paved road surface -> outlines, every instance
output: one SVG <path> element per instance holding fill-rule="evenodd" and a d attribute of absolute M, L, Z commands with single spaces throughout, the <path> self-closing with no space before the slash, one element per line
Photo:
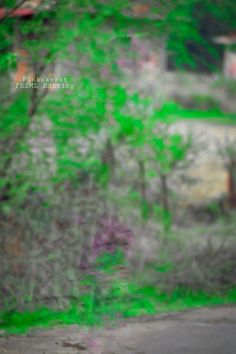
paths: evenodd
<path fill-rule="evenodd" d="M 190 354 L 232 354 L 236 353 L 236 324 L 233 325 L 229 324 L 212 324 L 208 325 L 202 324 L 178 324 L 174 323 L 165 331 L 161 331 L 147 335 L 145 337 L 138 347 L 138 352 L 148 354 L 182 354 L 186 353 Z"/>
<path fill-rule="evenodd" d="M 0 338 L 0 354 L 77 354 L 81 353 L 90 354 L 201 354 L 236 354 L 236 307 L 230 307 L 203 309 L 184 312 L 177 314 L 160 316 L 156 316 L 152 318 L 142 318 L 127 322 L 121 322 L 117 327 L 90 331 L 85 328 L 81 329 L 75 326 L 56 328 L 49 330 L 36 330 L 32 331 L 26 336 L 13 336 Z"/>

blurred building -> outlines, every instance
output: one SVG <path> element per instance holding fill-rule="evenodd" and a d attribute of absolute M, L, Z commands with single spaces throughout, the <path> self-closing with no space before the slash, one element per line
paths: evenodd
<path fill-rule="evenodd" d="M 218 44 L 224 45 L 225 49 L 224 53 L 223 70 L 225 77 L 232 79 L 236 79 L 236 47 L 234 51 L 232 48 L 235 44 L 236 46 L 236 30 L 231 32 L 226 35 L 218 36 L 214 38 L 214 42 Z"/>
<path fill-rule="evenodd" d="M 21 1 L 16 2 L 15 8 L 0 8 L 0 20 L 3 20 L 5 18 L 15 18 L 16 21 L 31 21 L 38 10 L 44 11 L 49 9 L 48 3 L 43 0 L 30 0 L 24 2 L 18 7 L 17 3 L 21 4 Z M 15 42 L 13 47 L 13 51 L 17 56 L 18 60 L 17 61 L 17 66 L 15 71 L 12 75 L 14 83 L 19 82 L 23 79 L 24 76 L 32 76 L 33 74 L 32 68 L 30 64 L 30 55 L 27 51 L 22 44 L 25 38 L 24 36 L 17 31 L 15 31 Z M 30 38 L 30 35 L 27 36 Z"/>
<path fill-rule="evenodd" d="M 13 50 L 15 54 L 17 54 L 18 59 L 17 62 L 17 67 L 14 73 L 13 74 L 13 78 L 14 82 L 18 82 L 22 80 L 23 76 L 28 75 L 31 71 L 28 58 L 30 56 L 27 52 L 21 45 L 19 37 L 19 34 L 16 34 L 15 42 Z M 20 7 L 13 10 L 8 8 L 0 8 L 0 19 L 5 19 L 3 18 L 11 17 L 25 21 L 28 20 L 32 19 L 35 11 L 34 10 L 35 5 L 36 7 L 36 2 L 34 1 L 29 2 L 27 1 L 21 6 Z"/>

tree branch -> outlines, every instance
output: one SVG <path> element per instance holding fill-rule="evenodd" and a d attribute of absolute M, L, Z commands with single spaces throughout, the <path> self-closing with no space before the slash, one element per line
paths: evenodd
<path fill-rule="evenodd" d="M 21 2 L 20 2 L 12 8 L 8 10 L 4 16 L 0 19 L 0 22 L 2 22 L 12 15 L 13 13 L 25 3 L 29 0 L 21 0 Z M 3 1 L 2 2 L 3 4 Z"/>

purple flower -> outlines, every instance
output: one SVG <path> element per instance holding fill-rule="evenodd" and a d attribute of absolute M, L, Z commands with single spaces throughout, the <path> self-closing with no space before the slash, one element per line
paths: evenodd
<path fill-rule="evenodd" d="M 92 246 L 93 250 L 93 256 L 95 257 L 105 251 L 112 252 L 119 248 L 123 249 L 126 254 L 130 247 L 133 235 L 132 231 L 128 228 L 115 216 L 104 215 L 100 222 L 97 232 L 95 236 L 94 241 Z"/>

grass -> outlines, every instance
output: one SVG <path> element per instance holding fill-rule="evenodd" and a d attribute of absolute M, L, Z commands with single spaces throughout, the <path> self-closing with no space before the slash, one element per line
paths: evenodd
<path fill-rule="evenodd" d="M 168 275 L 173 271 L 176 280 L 180 271 L 172 253 L 180 255 L 184 252 L 184 257 L 180 263 L 187 260 L 189 265 L 195 254 L 193 250 L 198 253 L 199 248 L 202 252 L 207 249 L 206 235 L 211 236 L 216 250 L 227 240 L 228 248 L 221 248 L 222 257 L 227 252 L 230 261 L 230 249 L 234 255 L 235 223 L 233 217 L 232 220 L 227 219 L 209 228 L 209 225 L 196 228 L 196 226 L 190 234 L 188 229 L 170 232 L 168 236 L 168 243 L 164 243 L 161 248 L 159 244 L 159 252 L 163 256 L 152 263 L 154 274 L 148 267 L 141 275 L 138 271 L 136 275 L 132 273 L 132 278 L 127 276 L 122 277 L 118 269 L 122 265 L 126 266 L 123 253 L 118 251 L 116 255 L 105 254 L 97 258 L 97 269 L 100 277 L 92 276 L 86 277 L 78 286 L 86 289 L 82 295 L 72 302 L 68 307 L 61 310 L 45 307 L 35 307 L 30 303 L 32 310 L 0 312 L 0 329 L 8 333 L 25 333 L 32 328 L 39 327 L 49 328 L 55 326 L 76 324 L 80 326 L 103 326 L 110 322 L 122 318 L 128 318 L 172 312 L 195 308 L 231 304 L 236 304 L 236 288 L 226 291 L 206 290 L 194 290 L 190 288 L 177 286 L 174 290 L 164 290 L 160 283 L 171 284 L 173 277 L 168 280 Z M 225 263 L 225 259 L 214 253 L 212 248 L 210 256 L 206 251 L 208 262 L 203 266 L 207 268 L 217 256 L 220 264 L 213 262 L 214 271 L 220 273 L 219 265 Z M 213 274 L 210 269 L 204 276 L 204 282 L 211 282 Z M 194 275 L 190 268 L 188 278 L 194 281 Z M 221 284 L 217 281 L 212 289 L 219 289 Z M 161 274 L 161 277 L 157 277 L 156 273 Z M 235 284 L 231 280 L 229 284 Z M 197 269 L 202 272 L 202 268 Z M 153 284 L 155 280 L 157 285 Z"/>
<path fill-rule="evenodd" d="M 107 323 L 107 321 L 114 320 L 117 318 L 126 318 L 170 312 L 199 307 L 232 304 L 236 304 L 236 287 L 226 294 L 208 294 L 202 291 L 194 292 L 190 290 L 178 288 L 170 294 L 165 293 L 152 286 L 138 288 L 132 284 L 131 289 L 127 296 L 116 295 L 109 302 L 102 301 L 92 308 L 88 305 L 89 301 L 91 306 L 91 295 L 87 299 L 87 305 L 82 308 L 73 302 L 68 309 L 62 311 L 58 311 L 48 308 L 42 308 L 31 311 L 3 313 L 0 314 L 0 329 L 12 334 L 15 333 L 25 333 L 30 329 L 35 327 L 48 328 L 54 326 L 76 324 L 82 326 L 101 326 Z"/>
<path fill-rule="evenodd" d="M 231 125 L 236 125 L 236 113 L 227 113 L 217 108 L 208 110 L 204 110 L 196 109 L 185 108 L 178 104 L 174 102 L 167 102 L 161 107 L 160 113 L 163 118 L 167 117 L 172 118 L 175 120 L 190 120 L 194 119 L 201 120 L 208 120 L 214 123 L 226 124 Z"/>
<path fill-rule="evenodd" d="M 49 328 L 55 326 L 76 324 L 80 326 L 103 326 L 112 321 L 147 315 L 150 316 L 163 313 L 167 313 L 196 308 L 232 304 L 236 304 L 236 288 L 218 291 L 209 289 L 221 289 L 222 273 L 229 284 L 235 284 L 234 279 L 228 279 L 228 274 L 234 274 L 235 236 L 235 218 L 233 213 L 232 219 L 228 217 L 211 226 L 207 225 L 195 226 L 190 233 L 188 228 L 170 231 L 166 240 L 167 234 L 159 235 L 159 252 L 156 258 L 144 268 L 143 272 L 138 271 L 132 274 L 132 278 L 127 276 L 123 277 L 119 270 L 121 266 L 128 266 L 125 262 L 124 254 L 120 251 L 116 254 L 104 254 L 97 258 L 96 265 L 99 277 L 95 275 L 89 276 L 79 283 L 77 288 L 85 289 L 84 293 L 62 310 L 57 310 L 43 306 L 37 308 L 30 304 L 33 310 L 15 311 L 4 311 L 0 313 L 0 332 L 24 334 L 32 328 Z M 202 256 L 198 261 L 197 269 L 202 275 L 203 281 L 197 289 L 204 288 L 205 283 L 210 285 L 204 290 L 194 290 L 189 287 L 177 286 L 173 291 L 173 280 L 177 280 L 182 271 L 182 267 L 186 268 L 187 278 L 194 282 L 198 279 L 190 266 L 193 260 L 198 260 L 199 251 Z M 208 259 L 201 268 L 202 259 Z M 222 269 L 222 264 L 230 267 Z M 168 288 L 163 288 L 161 284 L 165 284 Z M 212 243 L 209 249 L 209 239 Z M 174 255 L 178 256 L 176 261 Z M 214 286 L 210 287 L 212 281 Z M 214 273 L 218 274 L 216 278 Z"/>

